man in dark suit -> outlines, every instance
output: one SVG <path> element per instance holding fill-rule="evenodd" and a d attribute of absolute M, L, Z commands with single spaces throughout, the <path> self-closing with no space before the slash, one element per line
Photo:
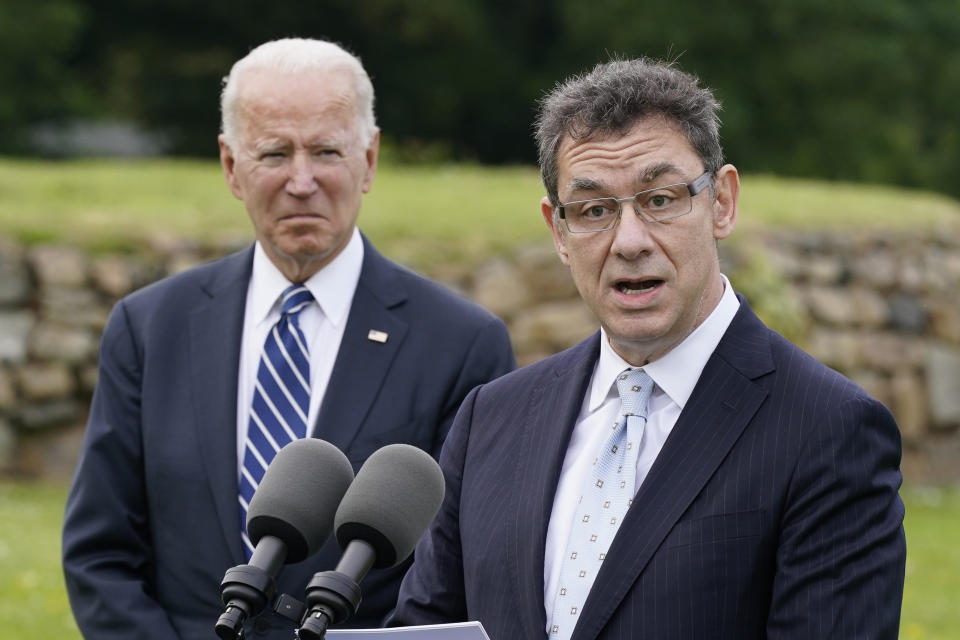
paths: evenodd
<path fill-rule="evenodd" d="M 492 640 L 545 638 L 604 639 L 897 638 L 905 563 L 899 433 L 891 414 L 852 382 L 820 364 L 762 324 L 720 271 L 716 244 L 735 228 L 739 187 L 737 169 L 723 161 L 713 94 L 673 65 L 644 59 L 611 61 L 557 86 L 542 102 L 537 134 L 546 196 L 540 205 L 561 260 L 569 267 L 580 294 L 600 320 L 600 332 L 579 345 L 469 392 L 440 455 L 448 487 L 440 513 L 418 546 L 391 625 L 481 620 Z"/>
<path fill-rule="evenodd" d="M 132 639 L 212 638 L 220 612 L 220 583 L 227 568 L 244 563 L 252 548 L 242 529 L 245 484 L 257 481 L 278 446 L 264 446 L 266 415 L 287 416 L 282 409 L 253 416 L 267 392 L 264 374 L 269 342 L 288 312 L 281 300 L 292 286 L 309 300 L 284 328 L 306 352 L 310 371 L 303 370 L 305 434 L 328 440 L 346 453 L 356 470 L 370 453 L 385 445 L 403 441 L 437 454 L 459 404 L 471 388 L 513 369 L 514 359 L 504 324 L 479 307 L 383 258 L 355 227 L 363 193 L 369 191 L 376 168 L 379 134 L 374 122 L 372 85 L 358 60 L 330 42 L 287 39 L 264 44 L 236 64 L 226 80 L 222 98 L 221 159 L 229 188 L 246 205 L 257 235 L 254 247 L 152 285 L 119 302 L 111 315 L 102 339 L 99 377 L 81 457 L 66 509 L 62 547 L 67 588 L 78 625 L 86 637 Z M 352 625 L 377 626 L 394 605 L 404 567 L 372 571 L 364 582 L 364 598 Z M 282 569 L 276 589 L 300 599 L 313 573 L 334 568 L 341 551 L 331 540 L 317 556 Z M 292 638 L 294 622 L 266 614 L 247 624 L 246 637 Z M 415 224 L 417 212 L 398 212 Z"/>

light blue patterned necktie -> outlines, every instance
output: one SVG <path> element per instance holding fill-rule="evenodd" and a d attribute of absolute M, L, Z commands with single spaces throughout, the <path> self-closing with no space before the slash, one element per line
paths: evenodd
<path fill-rule="evenodd" d="M 654 385 L 649 375 L 641 369 L 627 369 L 617 376 L 617 386 L 621 401 L 619 416 L 590 470 L 587 482 L 580 497 L 567 543 L 560 574 L 559 588 L 555 598 L 550 630 L 548 636 L 549 640 L 566 640 L 570 637 L 601 565 L 623 518 L 633 500 L 637 458 L 647 418 L 647 404 Z"/>
<path fill-rule="evenodd" d="M 246 521 L 248 505 L 266 469 L 280 448 L 295 440 L 306 436 L 310 397 L 309 355 L 306 340 L 298 325 L 298 313 L 315 300 L 307 288 L 301 285 L 291 285 L 282 294 L 281 317 L 266 337 L 257 373 L 239 482 L 240 524 L 245 553 L 248 561 L 254 549 L 246 533 Z"/>

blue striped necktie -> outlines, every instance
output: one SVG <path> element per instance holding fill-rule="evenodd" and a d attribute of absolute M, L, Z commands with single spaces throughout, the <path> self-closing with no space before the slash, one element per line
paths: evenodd
<path fill-rule="evenodd" d="M 254 549 L 246 533 L 246 521 L 248 505 L 261 480 L 266 469 L 280 448 L 295 440 L 306 436 L 310 397 L 309 355 L 306 340 L 298 325 L 298 313 L 315 300 L 308 289 L 301 285 L 292 285 L 283 292 L 282 299 L 281 317 L 268 335 L 262 350 L 256 379 L 239 483 L 240 525 L 246 555 L 248 561 Z"/>

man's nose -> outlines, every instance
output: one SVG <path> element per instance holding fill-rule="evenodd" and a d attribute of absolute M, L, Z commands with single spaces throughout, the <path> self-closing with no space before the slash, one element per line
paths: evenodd
<path fill-rule="evenodd" d="M 619 255 L 627 259 L 634 259 L 650 249 L 652 244 L 652 227 L 654 223 L 649 223 L 643 220 L 637 213 L 632 202 L 623 202 L 619 222 L 613 230 L 614 236 L 611 246 L 611 252 Z"/>
<path fill-rule="evenodd" d="M 299 197 L 303 197 L 311 195 L 317 188 L 315 169 L 308 154 L 302 153 L 295 153 L 291 159 L 288 180 L 286 186 L 287 191 L 292 195 Z"/>

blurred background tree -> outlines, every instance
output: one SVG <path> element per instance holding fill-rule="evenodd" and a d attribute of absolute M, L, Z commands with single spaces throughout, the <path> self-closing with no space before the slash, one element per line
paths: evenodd
<path fill-rule="evenodd" d="M 83 87 L 73 76 L 73 60 L 80 46 L 81 34 L 89 19 L 83 6 L 72 0 L 53 0 L 42 2 L 18 2 L 14 0 L 0 0 L 0 153 L 23 153 L 29 151 L 27 134 L 29 127 L 38 123 L 75 116 L 93 117 L 97 112 Z"/>
<path fill-rule="evenodd" d="M 723 134 L 728 157 L 745 171 L 924 187 L 960 196 L 960 114 L 954 105 L 960 87 L 960 0 L 751 0 L 702 2 L 640 3 L 633 0 L 452 0 L 444 3 L 413 0 L 328 0 L 316 3 L 283 0 L 261 3 L 179 0 L 0 0 L 0 153 L 46 155 L 70 152 L 66 147 L 38 144 L 37 132 L 78 122 L 117 121 L 158 137 L 166 154 L 214 157 L 220 82 L 233 61 L 264 40 L 291 35 L 331 38 L 361 56 L 376 85 L 378 119 L 395 157 L 464 160 L 493 164 L 534 162 L 531 125 L 536 99 L 560 79 L 616 55 L 670 58 L 714 88 L 725 105 Z"/>

